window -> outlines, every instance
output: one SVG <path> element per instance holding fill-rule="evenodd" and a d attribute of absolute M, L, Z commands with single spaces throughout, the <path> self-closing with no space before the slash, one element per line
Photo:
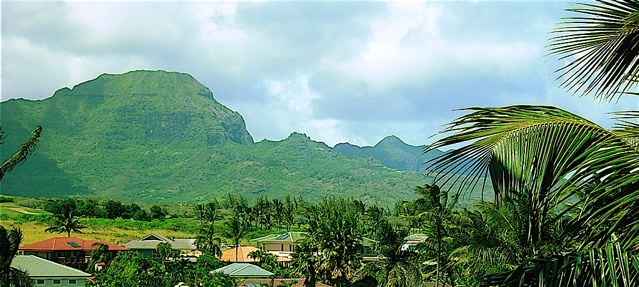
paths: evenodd
<path fill-rule="evenodd" d="M 44 285 L 44 280 L 39 279 L 34 282 L 38 285 Z"/>
<path fill-rule="evenodd" d="M 58 285 L 61 284 L 61 280 L 55 279 L 54 278 L 53 283 L 54 285 Z"/>
<path fill-rule="evenodd" d="M 76 284 L 76 280 L 74 279 L 70 279 L 69 281 L 69 285 L 75 285 Z"/>

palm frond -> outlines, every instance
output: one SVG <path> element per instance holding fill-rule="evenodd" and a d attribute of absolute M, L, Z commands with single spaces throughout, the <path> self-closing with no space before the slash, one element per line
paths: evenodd
<path fill-rule="evenodd" d="M 544 286 L 548 287 L 561 286 L 637 286 L 639 282 L 639 258 L 623 249 L 619 244 L 608 244 L 603 247 L 538 259 L 528 261 L 512 271 L 489 275 L 485 277 L 482 286 Z"/>
<path fill-rule="evenodd" d="M 636 79 L 639 74 L 639 23 L 639 2 L 634 0 L 611 1 L 607 0 L 600 0 L 595 4 L 578 4 L 578 8 L 568 9 L 574 16 L 564 18 L 557 29 L 553 31 L 554 35 L 550 41 L 550 54 L 558 56 L 560 60 L 569 60 L 568 64 L 557 70 L 558 78 L 563 80 L 561 85 L 571 91 L 585 95 L 593 92 L 596 97 L 611 101 L 638 86 Z"/>
<path fill-rule="evenodd" d="M 552 192 L 551 188 L 559 183 L 584 160 L 585 156 L 602 141 L 615 136 L 594 123 L 558 108 L 546 106 L 522 106 L 495 108 L 474 108 L 464 109 L 472 112 L 451 122 L 443 132 L 450 135 L 432 144 L 429 148 L 436 148 L 467 143 L 466 145 L 427 162 L 427 169 L 435 174 L 437 183 L 443 186 L 457 186 L 458 193 L 464 189 L 474 189 L 477 184 L 486 184 L 481 180 L 490 174 L 497 202 L 506 197 L 529 190 L 540 192 Z M 450 174 L 459 174 L 456 176 L 447 176 Z"/>
<path fill-rule="evenodd" d="M 22 144 L 21 148 L 9 158 L 4 161 L 0 167 L 0 180 L 17 165 L 21 162 L 25 160 L 29 154 L 33 152 L 35 148 L 42 131 L 42 126 L 37 126 L 32 133 L 32 135 L 26 142 Z"/>
<path fill-rule="evenodd" d="M 617 135 L 623 138 L 638 149 L 639 149 L 639 122 L 636 121 L 639 120 L 639 111 L 622 111 L 613 113 L 617 121 L 615 126 L 613 130 Z"/>
<path fill-rule="evenodd" d="M 625 247 L 631 246 L 639 234 L 639 212 L 639 157 L 639 152 L 632 144 L 616 134 L 578 116 L 554 107 L 511 106 L 500 108 L 472 108 L 470 113 L 452 122 L 444 132 L 454 133 L 434 143 L 431 148 L 472 142 L 464 146 L 428 162 L 428 168 L 437 172 L 436 183 L 459 185 L 459 190 L 474 188 L 480 177 L 490 173 L 497 203 L 505 199 L 512 200 L 523 195 L 530 199 L 530 210 L 536 213 L 535 224 L 551 223 L 570 212 L 578 211 L 573 222 L 566 227 L 566 236 L 581 239 L 584 244 L 596 243 L 599 247 L 613 234 L 617 235 Z M 461 175 L 449 177 L 443 176 L 459 169 L 461 165 Z M 542 226 L 535 226 L 536 230 L 543 230 Z"/>

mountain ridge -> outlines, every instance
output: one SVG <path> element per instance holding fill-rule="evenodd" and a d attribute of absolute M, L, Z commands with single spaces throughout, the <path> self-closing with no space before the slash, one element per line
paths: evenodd
<path fill-rule="evenodd" d="M 44 129 L 40 144 L 33 157 L 3 180 L 0 193 L 27 196 L 53 196 L 86 195 L 117 199 L 156 202 L 198 202 L 232 193 L 242 195 L 250 199 L 260 196 L 281 197 L 290 194 L 312 200 L 320 200 L 328 196 L 352 196 L 367 201 L 389 204 L 395 201 L 414 198 L 413 187 L 429 182 L 429 177 L 414 170 L 389 167 L 389 157 L 405 163 L 415 161 L 415 154 L 421 147 L 410 146 L 397 138 L 371 148 L 378 157 L 353 156 L 295 131 L 283 140 L 254 142 L 240 114 L 217 102 L 210 90 L 188 74 L 162 71 L 133 71 L 122 74 L 104 74 L 74 86 L 57 90 L 52 97 L 41 100 L 10 100 L 0 103 L 3 130 L 9 135 L 0 152 L 3 159 L 20 144 L 21 135 L 27 135 L 34 125 L 42 124 Z M 402 156 L 394 157 L 389 155 L 400 151 Z M 351 144 L 353 151 L 360 148 Z"/>

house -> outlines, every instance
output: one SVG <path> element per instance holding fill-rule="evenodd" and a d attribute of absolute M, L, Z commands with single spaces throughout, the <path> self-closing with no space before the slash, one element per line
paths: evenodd
<path fill-rule="evenodd" d="M 304 283 L 305 279 L 303 278 L 286 278 L 284 279 L 246 279 L 242 280 L 238 286 L 245 287 L 252 287 L 273 286 L 304 287 Z M 316 282 L 315 285 L 317 287 L 331 287 L 331 286 L 320 282 Z"/>
<path fill-rule="evenodd" d="M 404 243 L 401 248 L 401 250 L 406 251 L 406 250 L 411 251 L 412 251 L 416 250 L 417 246 L 421 243 L 425 242 L 427 240 L 428 236 L 424 234 L 413 234 L 404 238 Z"/>
<path fill-rule="evenodd" d="M 89 259 L 90 253 L 95 250 L 101 245 L 107 245 L 109 252 L 127 251 L 129 249 L 123 246 L 103 241 L 95 240 L 86 240 L 81 238 L 71 237 L 56 237 L 37 242 L 19 247 L 19 253 L 25 255 L 32 255 L 52 261 L 81 270 L 86 270 Z"/>
<path fill-rule="evenodd" d="M 293 253 L 303 237 L 308 234 L 305 232 L 287 232 L 280 234 L 273 234 L 251 240 L 252 242 L 256 242 L 259 248 L 278 256 L 278 261 L 282 262 L 291 261 L 291 253 Z M 365 261 L 372 261 L 377 259 L 377 254 L 376 249 L 377 241 L 363 237 L 362 242 L 363 249 L 361 251 Z"/>
<path fill-rule="evenodd" d="M 360 251 L 362 255 L 362 260 L 365 261 L 378 261 L 379 259 L 379 254 L 377 250 L 378 241 L 369 238 L 363 237 L 361 240 L 362 245 L 362 249 Z"/>
<path fill-rule="evenodd" d="M 219 268 L 210 273 L 222 273 L 230 277 L 243 279 L 250 278 L 269 278 L 275 274 L 258 266 L 252 264 L 246 263 L 235 263 Z"/>
<path fill-rule="evenodd" d="M 11 263 L 11 267 L 27 272 L 30 279 L 32 279 L 35 287 L 44 286 L 69 287 L 85 287 L 88 278 L 92 276 L 92 275 L 82 271 L 44 259 L 34 255 L 16 255 Z"/>
<path fill-rule="evenodd" d="M 240 246 L 235 248 L 229 249 L 223 251 L 221 257 L 220 255 L 220 260 L 226 262 L 244 262 L 242 263 L 251 262 L 256 262 L 256 259 L 249 258 L 248 254 L 259 249 L 255 247 L 249 246 Z M 237 260 L 236 257 L 236 248 L 237 250 Z"/>
<path fill-rule="evenodd" d="M 195 243 L 195 239 L 169 239 L 165 237 L 155 234 L 150 234 L 145 236 L 138 240 L 131 241 L 123 245 L 133 251 L 135 251 L 147 256 L 151 257 L 155 259 L 159 259 L 161 257 L 157 251 L 158 244 L 163 243 L 169 243 L 174 250 L 178 250 L 184 253 L 188 253 L 189 252 L 197 249 Z"/>
<path fill-rule="evenodd" d="M 251 240 L 252 242 L 256 242 L 259 248 L 264 251 L 268 252 L 276 256 L 277 256 L 277 261 L 286 266 L 291 259 L 291 255 L 295 250 L 296 246 L 298 246 L 301 239 L 307 234 L 304 232 L 288 232 L 281 234 L 273 234 Z"/>
<path fill-rule="evenodd" d="M 300 240 L 307 234 L 304 232 L 287 232 L 282 234 L 273 234 L 251 240 L 252 241 L 257 243 L 259 248 L 265 251 L 273 253 L 277 255 L 280 254 L 289 254 L 295 251 L 295 247 L 299 244 Z"/>

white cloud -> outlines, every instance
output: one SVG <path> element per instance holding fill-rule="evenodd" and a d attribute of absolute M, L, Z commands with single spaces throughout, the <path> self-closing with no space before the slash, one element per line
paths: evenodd
<path fill-rule="evenodd" d="M 450 110 L 467 106 L 493 106 L 507 104 L 555 104 L 596 119 L 608 117 L 603 112 L 623 107 L 637 108 L 636 102 L 593 106 L 592 99 L 571 97 L 547 76 L 554 70 L 544 62 L 544 40 L 564 5 L 554 4 L 495 2 L 340 2 L 250 2 L 212 1 L 194 2 L 114 1 L 29 2 L 9 1 L 2 4 L 2 100 L 15 97 L 42 98 L 52 95 L 55 90 L 89 80 L 103 73 L 119 73 L 139 69 L 159 69 L 189 73 L 211 89 L 218 101 L 243 114 L 249 130 L 256 139 L 280 139 L 295 131 L 307 133 L 311 138 L 333 144 L 344 141 L 371 145 L 387 135 L 394 134 L 413 144 L 422 144 L 446 122 L 460 115 Z"/>

